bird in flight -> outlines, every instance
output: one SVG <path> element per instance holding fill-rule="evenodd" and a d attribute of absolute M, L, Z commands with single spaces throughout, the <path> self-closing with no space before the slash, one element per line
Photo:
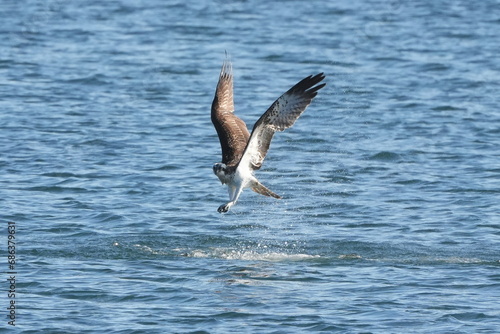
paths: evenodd
<path fill-rule="evenodd" d="M 281 199 L 281 197 L 260 183 L 254 175 L 254 171 L 260 169 L 270 146 L 271 141 L 275 132 L 284 130 L 292 126 L 317 94 L 318 90 L 324 87 L 325 83 L 319 84 L 325 77 L 323 73 L 309 76 L 300 81 L 278 98 L 258 120 L 255 124 L 250 134 L 244 122 L 234 114 L 232 63 L 226 58 L 222 66 L 211 110 L 211 118 L 218 135 L 222 151 L 222 162 L 213 164 L 213 171 L 222 183 L 228 186 L 229 197 L 230 201 L 217 208 L 219 213 L 227 212 L 237 201 L 244 188 L 249 188 L 262 195 Z"/>

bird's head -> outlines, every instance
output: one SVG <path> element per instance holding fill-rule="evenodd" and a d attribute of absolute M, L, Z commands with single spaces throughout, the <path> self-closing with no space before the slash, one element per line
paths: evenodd
<path fill-rule="evenodd" d="M 223 184 L 226 177 L 226 170 L 227 166 L 223 163 L 215 163 L 213 166 L 213 171 L 216 176 L 220 179 Z"/>
<path fill-rule="evenodd" d="M 221 173 L 225 174 L 226 170 L 226 165 L 223 163 L 215 163 L 213 166 L 213 171 L 215 175 L 219 175 Z"/>

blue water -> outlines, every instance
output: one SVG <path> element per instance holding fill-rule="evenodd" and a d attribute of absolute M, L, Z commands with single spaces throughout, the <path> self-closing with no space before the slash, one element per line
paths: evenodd
<path fill-rule="evenodd" d="M 2 1 L 0 15 L 0 198 L 2 290 L 6 291 L 7 220 L 17 223 L 17 333 L 500 333 L 500 47 L 499 1 L 198 1 L 92 1 Z M 277 134 L 258 178 L 284 200 L 269 199 L 246 190 L 228 215 L 217 214 L 217 207 L 228 200 L 227 192 L 212 172 L 212 164 L 220 161 L 220 146 L 210 120 L 210 108 L 225 50 L 230 54 L 234 66 L 236 112 L 250 127 L 276 98 L 304 76 L 325 71 L 327 84 L 293 128 Z M 11 328 L 5 316 L 9 300 L 3 291 L 0 298 L 1 328 Z"/>

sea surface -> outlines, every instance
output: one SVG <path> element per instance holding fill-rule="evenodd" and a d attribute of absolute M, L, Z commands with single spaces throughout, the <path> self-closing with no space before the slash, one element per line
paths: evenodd
<path fill-rule="evenodd" d="M 497 0 L 340 1 L 197 1 L 125 0 L 101 1 L 25 0 L 0 3 L 0 282 L 0 332 L 47 333 L 500 333 L 500 4 Z M 258 179 L 284 199 L 267 198 L 246 190 L 228 214 L 218 214 L 217 207 L 228 201 L 227 191 L 212 172 L 212 165 L 221 159 L 219 142 L 210 119 L 210 106 L 226 51 L 234 66 L 236 112 L 250 127 L 275 99 L 304 77 L 324 71 L 327 83 L 294 127 L 276 135 Z M 15 222 L 15 298 L 8 297 L 8 222 Z M 10 301 L 16 302 L 15 327 L 8 323 Z"/>

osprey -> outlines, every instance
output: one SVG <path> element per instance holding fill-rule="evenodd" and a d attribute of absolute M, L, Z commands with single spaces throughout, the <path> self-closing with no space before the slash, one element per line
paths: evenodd
<path fill-rule="evenodd" d="M 217 209 L 219 213 L 227 212 L 237 201 L 243 189 L 247 187 L 262 195 L 281 199 L 281 197 L 270 190 L 260 183 L 254 175 L 253 171 L 260 169 L 269 148 L 273 136 L 276 131 L 282 131 L 292 126 L 317 94 L 318 90 L 324 87 L 325 83 L 317 85 L 325 78 L 323 73 L 306 77 L 291 88 L 274 102 L 255 124 L 250 135 L 244 122 L 234 114 L 233 91 L 233 76 L 231 63 L 226 59 L 223 63 L 211 110 L 211 118 L 218 135 L 222 151 L 222 162 L 213 165 L 213 171 L 222 183 L 227 185 L 230 201 Z"/>

